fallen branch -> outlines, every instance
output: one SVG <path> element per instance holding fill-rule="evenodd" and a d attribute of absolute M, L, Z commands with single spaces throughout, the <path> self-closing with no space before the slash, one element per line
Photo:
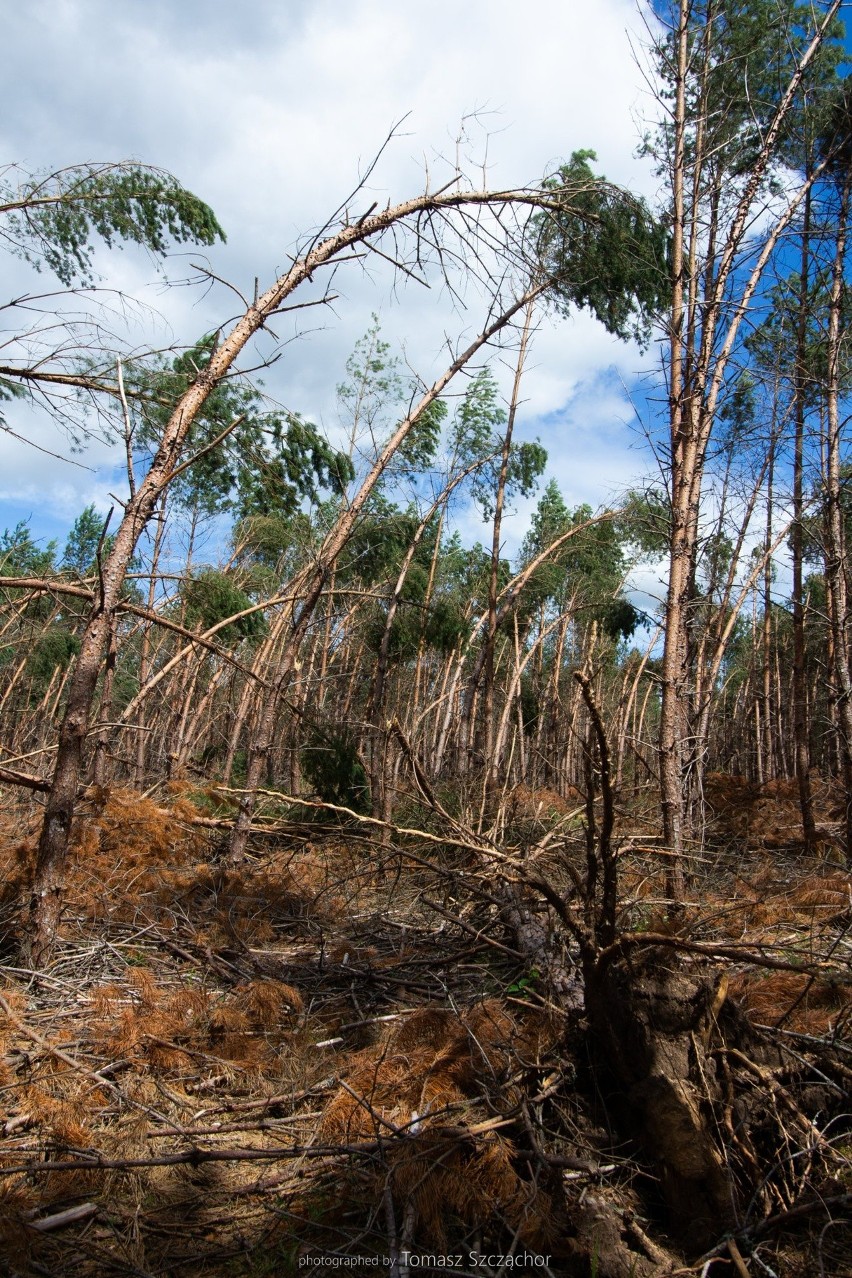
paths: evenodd
<path fill-rule="evenodd" d="M 0 781 L 45 793 L 51 789 L 51 783 L 45 779 L 5 767 L 0 766 Z"/>
<path fill-rule="evenodd" d="M 1 992 L 0 995 L 0 1007 L 18 1031 L 44 1050 L 100 1086 L 107 1087 L 112 1092 L 121 1094 L 115 1083 L 104 1075 L 87 1067 L 60 1049 L 49 1043 L 45 1038 L 29 1027 L 15 1013 Z"/>
<path fill-rule="evenodd" d="M 602 971 L 616 959 L 641 946 L 670 948 L 686 953 L 693 953 L 712 958 L 726 958 L 775 970 L 793 972 L 799 974 L 844 977 L 845 971 L 825 963 L 798 963 L 774 958 L 754 949 L 734 944 L 715 944 L 711 942 L 693 942 L 663 933 L 641 932 L 625 934 L 599 954 L 598 962 Z"/>
<path fill-rule="evenodd" d="M 211 1162 L 271 1161 L 295 1158 L 319 1158 L 346 1155 L 370 1155 L 383 1152 L 388 1141 L 373 1141 L 360 1144 L 333 1146 L 295 1146 L 273 1149 L 236 1148 L 232 1149 L 203 1149 L 195 1148 L 170 1154 L 130 1158 L 106 1158 L 96 1153 L 87 1158 L 35 1161 L 0 1168 L 0 1176 L 99 1170 L 133 1170 L 143 1168 L 180 1165 L 197 1166 Z"/>
<path fill-rule="evenodd" d="M 29 1221 L 29 1227 L 40 1232 L 49 1232 L 83 1220 L 89 1219 L 100 1210 L 96 1203 L 88 1202 L 42 1218 Z"/>

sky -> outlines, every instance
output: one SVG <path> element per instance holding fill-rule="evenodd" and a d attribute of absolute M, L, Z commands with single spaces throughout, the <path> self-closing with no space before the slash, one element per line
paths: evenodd
<path fill-rule="evenodd" d="M 578 148 L 595 149 L 603 174 L 654 199 L 657 179 L 635 153 L 641 126 L 655 110 L 637 52 L 647 34 L 635 0 L 534 0 L 521 9 L 502 0 L 405 5 L 387 0 L 256 0 L 246 7 L 213 0 L 31 0 L 4 13 L 5 58 L 0 125 L 3 160 L 40 172 L 79 162 L 132 159 L 164 167 L 213 207 L 229 238 L 205 255 L 211 271 L 247 295 L 270 284 L 308 233 L 321 226 L 354 187 L 396 123 L 399 128 L 355 205 L 401 200 L 439 183 L 457 157 L 495 188 L 531 184 Z M 615 341 L 587 314 L 556 322 L 543 318 L 530 355 L 517 426 L 519 439 L 540 437 L 567 503 L 599 505 L 654 467 L 633 405 L 658 356 Z M 472 288 L 459 306 L 445 290 L 395 284 L 389 271 L 354 266 L 335 278 L 335 307 L 312 315 L 309 334 L 283 345 L 266 385 L 282 402 L 336 432 L 336 392 L 349 352 L 377 312 L 385 339 L 428 381 L 442 370 L 448 342 L 480 330 L 486 300 Z M 57 424 L 17 401 L 3 409 L 10 427 L 48 452 L 0 433 L 0 529 L 30 515 L 34 534 L 61 537 L 89 501 L 105 511 L 123 491 L 117 452 L 96 441 L 74 456 Z M 128 250 L 96 256 L 103 283 L 137 299 L 142 309 L 130 311 L 129 340 L 139 348 L 189 342 L 231 320 L 240 304 L 223 284 L 204 290 L 166 286 L 144 253 Z M 49 285 L 13 259 L 4 259 L 7 298 Z M 169 258 L 166 275 L 184 279 L 203 255 L 193 250 Z M 523 503 L 507 526 L 507 552 L 518 545 L 529 519 L 530 505 Z M 487 533 L 473 512 L 461 512 L 462 534 L 470 539 Z M 503 385 L 510 371 L 496 364 Z"/>

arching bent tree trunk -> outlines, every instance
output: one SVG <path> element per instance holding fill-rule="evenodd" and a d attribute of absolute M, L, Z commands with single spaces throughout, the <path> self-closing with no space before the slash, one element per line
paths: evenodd
<path fill-rule="evenodd" d="M 476 192 L 454 191 L 436 195 L 425 194 L 359 219 L 314 244 L 302 257 L 245 311 L 173 410 L 148 473 L 127 504 L 111 550 L 104 563 L 99 594 L 86 622 L 73 675 L 69 682 L 67 707 L 60 730 L 55 766 L 36 857 L 27 940 L 30 961 L 37 966 L 47 961 L 56 936 L 69 838 L 97 684 L 128 565 L 139 538 L 179 464 L 181 452 L 193 423 L 211 392 L 224 379 L 249 341 L 304 282 L 310 282 L 318 269 L 350 254 L 352 247 L 378 237 L 389 228 L 411 220 L 416 227 L 419 215 L 447 213 L 470 206 L 544 205 L 548 196 L 538 192 Z M 526 302 L 526 296 L 510 313 Z"/>

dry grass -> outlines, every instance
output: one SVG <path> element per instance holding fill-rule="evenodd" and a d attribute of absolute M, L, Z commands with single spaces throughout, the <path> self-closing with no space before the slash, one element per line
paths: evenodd
<path fill-rule="evenodd" d="M 62 921 L 65 943 L 49 973 L 41 981 L 3 968 L 2 991 L 15 1020 L 0 1015 L 0 1169 L 71 1159 L 148 1160 L 168 1152 L 256 1150 L 259 1158 L 140 1167 L 0 1175 L 5 1214 L 0 1243 L 7 1253 L 87 1277 L 107 1272 L 154 1271 L 179 1263 L 182 1272 L 249 1273 L 260 1248 L 285 1272 L 298 1242 L 328 1243 L 343 1201 L 359 1201 L 366 1221 L 389 1184 L 396 1211 L 426 1238 L 447 1205 L 462 1220 L 510 1220 L 532 1240 L 545 1224 L 544 1200 L 514 1166 L 515 1147 L 498 1131 L 464 1134 L 521 1096 L 511 1074 L 528 1055 L 533 1065 L 554 1035 L 543 1017 L 511 1015 L 500 998 L 482 998 L 484 967 L 463 961 L 471 940 L 417 904 L 425 872 L 419 866 L 395 882 L 361 848 L 339 836 L 277 846 L 235 868 L 219 865 L 209 830 L 195 821 L 199 811 L 182 790 L 161 801 L 117 790 L 90 793 L 76 822 Z M 365 1144 L 375 1140 L 378 1114 L 410 1132 L 399 1153 L 371 1160 L 327 1185 L 328 1160 L 291 1157 L 295 1148 Z M 23 900 L 33 857 L 36 822 L 16 813 L 0 843 L 0 866 Z M 99 1213 L 84 1226 L 41 1235 L 30 1223 L 83 1200 L 95 1202 Z M 460 1016 L 445 1005 L 445 974 L 453 963 L 456 997 L 471 1007 Z M 334 1082 L 341 1076 L 369 1109 Z M 417 1105 L 423 1130 L 414 1135 Z"/>
<path fill-rule="evenodd" d="M 848 1016 L 852 998 L 852 989 L 848 983 L 792 972 L 754 970 L 735 974 L 729 985 L 729 994 L 743 1005 L 758 1023 L 774 1027 L 783 1026 L 811 1035 L 825 1035 L 833 1031 L 840 1017 Z"/>
<path fill-rule="evenodd" d="M 483 1001 L 460 1016 L 444 1009 L 428 1008 L 414 1013 L 386 1032 L 378 1043 L 354 1057 L 342 1087 L 326 1106 L 321 1132 L 330 1143 L 348 1144 L 387 1137 L 391 1131 L 405 1135 L 393 1148 L 390 1161 L 390 1182 L 403 1214 L 411 1218 L 412 1237 L 446 1247 L 446 1223 L 452 1216 L 473 1225 L 499 1211 L 526 1245 L 545 1246 L 552 1209 L 548 1196 L 515 1170 L 513 1144 L 495 1131 L 481 1130 L 489 1112 L 510 1110 L 520 1099 L 510 1079 L 520 1059 L 537 1060 L 553 1043 L 553 1023 L 530 1013 L 523 1023 L 509 1013 L 499 1000 Z"/>
<path fill-rule="evenodd" d="M 800 847 L 802 838 L 798 788 L 796 779 L 777 779 L 758 786 L 741 777 L 712 773 L 706 777 L 704 797 L 708 809 L 710 837 L 735 840 L 752 849 L 784 850 Z M 813 775 L 811 781 L 815 818 L 825 857 L 841 860 L 841 818 L 845 807 L 838 783 Z"/>

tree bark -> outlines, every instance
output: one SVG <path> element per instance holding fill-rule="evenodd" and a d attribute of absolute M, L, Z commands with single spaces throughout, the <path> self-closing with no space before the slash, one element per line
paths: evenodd
<path fill-rule="evenodd" d="M 693 599 L 703 470 L 725 375 L 744 318 L 775 247 L 822 169 L 811 171 L 768 232 L 754 264 L 732 298 L 729 290 L 757 197 L 806 74 L 840 5 L 834 0 L 789 81 L 737 197 L 724 233 L 720 232 L 718 198 L 729 174 L 704 152 L 702 123 L 691 134 L 686 85 L 701 54 L 696 44 L 691 61 L 689 37 L 693 16 L 691 0 L 679 0 L 674 46 L 673 145 L 671 160 L 672 206 L 672 286 L 669 322 L 669 393 L 671 521 L 659 746 L 663 838 L 672 854 L 667 863 L 667 893 L 675 903 L 683 899 L 688 775 L 686 765 L 691 736 L 690 606 Z M 708 245 L 698 288 L 697 215 L 699 190 L 708 190 Z M 687 182 L 691 182 L 691 216 L 687 209 Z M 712 160 L 715 170 L 704 175 L 704 165 Z"/>
<path fill-rule="evenodd" d="M 809 379 L 806 366 L 807 327 L 809 299 L 810 227 L 811 198 L 809 191 L 805 199 L 801 252 L 800 284 L 796 341 L 796 363 L 794 379 L 794 419 L 793 522 L 791 535 L 792 577 L 794 754 L 805 852 L 813 855 L 816 843 L 816 832 L 810 778 L 810 760 L 808 706 L 805 663 L 805 616 L 803 582 L 803 524 L 804 504 L 803 481 L 805 420 L 805 398 Z"/>
<path fill-rule="evenodd" d="M 845 827 L 847 864 L 852 865 L 852 680 L 850 673 L 849 619 L 846 575 L 844 570 L 845 538 L 842 497 L 841 454 L 841 427 L 839 414 L 841 326 L 847 232 L 850 198 L 852 191 L 852 170 L 848 170 L 841 193 L 837 239 L 832 271 L 829 319 L 827 402 L 828 425 L 825 560 L 825 570 L 829 601 L 837 708 L 840 756 L 845 795 Z"/>
<path fill-rule="evenodd" d="M 687 681 L 686 612 L 691 555 L 688 534 L 687 499 L 692 483 L 685 446 L 691 421 L 692 403 L 686 399 L 683 368 L 685 244 L 686 91 L 690 8 L 689 0 L 680 0 L 676 50 L 677 63 L 674 113 L 675 145 L 672 170 L 672 299 L 670 319 L 670 375 L 669 400 L 671 459 L 671 523 L 666 623 L 662 671 L 662 694 L 659 743 L 662 826 L 663 839 L 671 854 L 666 875 L 666 892 L 675 902 L 684 899 L 683 859 L 684 845 L 682 779 L 685 726 L 683 721 Z"/>

